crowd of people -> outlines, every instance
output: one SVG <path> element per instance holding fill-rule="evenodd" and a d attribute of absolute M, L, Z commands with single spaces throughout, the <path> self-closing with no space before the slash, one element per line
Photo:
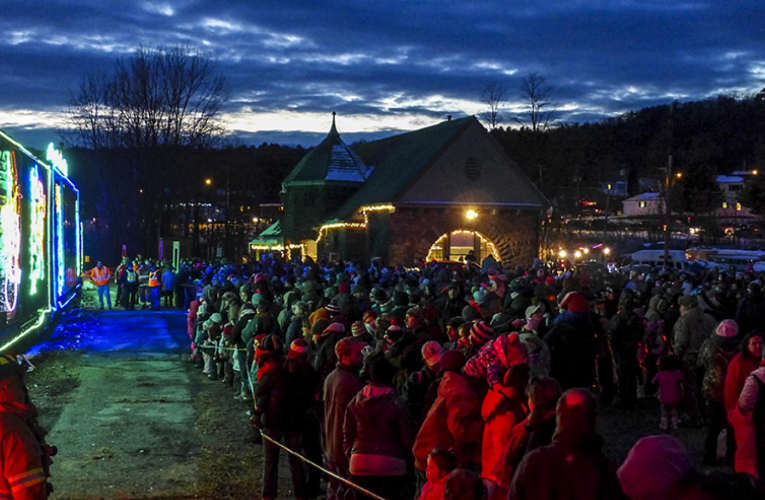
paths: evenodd
<path fill-rule="evenodd" d="M 263 499 L 277 498 L 279 443 L 382 498 L 459 499 L 670 499 L 763 498 L 758 479 L 765 470 L 765 364 L 762 360 L 765 325 L 765 295 L 757 275 L 726 270 L 685 275 L 665 268 L 646 273 L 612 273 L 585 266 L 566 270 L 538 261 L 528 268 L 505 269 L 490 258 L 478 264 L 424 263 L 414 268 L 350 262 L 284 261 L 277 252 L 247 264 L 185 263 L 179 273 L 195 285 L 187 319 L 193 358 L 208 377 L 230 385 L 234 398 L 251 403 L 251 424 L 264 434 Z M 656 398 L 656 435 L 640 438 L 621 465 L 603 454 L 603 440 L 598 433 L 598 413 L 602 404 L 632 410 L 640 398 Z M 288 454 L 293 495 L 297 500 L 325 495 L 329 499 L 366 498 L 364 493 Z M 706 426 L 705 465 L 731 465 L 734 472 L 699 473 L 684 445 L 671 432 L 679 426 Z"/>

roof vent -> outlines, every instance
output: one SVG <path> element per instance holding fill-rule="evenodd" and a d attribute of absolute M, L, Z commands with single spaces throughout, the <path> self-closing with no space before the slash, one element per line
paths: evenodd
<path fill-rule="evenodd" d="M 451 113 L 450 115 L 447 115 L 447 121 L 451 121 L 452 117 Z"/>
<path fill-rule="evenodd" d="M 465 174 L 468 180 L 475 181 L 480 177 L 481 173 L 481 167 L 476 158 L 468 158 L 465 164 Z"/>

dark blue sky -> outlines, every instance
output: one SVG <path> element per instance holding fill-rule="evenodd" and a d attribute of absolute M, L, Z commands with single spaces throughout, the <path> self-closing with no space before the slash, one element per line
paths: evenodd
<path fill-rule="evenodd" d="M 504 123 L 520 108 L 520 80 L 532 71 L 545 75 L 561 108 L 557 116 L 563 121 L 591 121 L 656 104 L 703 99 L 723 93 L 749 93 L 765 87 L 765 8 L 761 0 L 709 1 L 636 0 L 458 1 L 441 0 L 286 2 L 169 0 L 165 1 L 104 0 L 12 1 L 0 10 L 0 127 L 36 148 L 57 139 L 55 129 L 65 126 L 64 113 L 69 93 L 86 74 L 109 70 L 115 60 L 142 44 L 194 44 L 217 57 L 232 96 L 224 109 L 229 130 L 245 143 L 268 141 L 311 145 L 327 133 L 333 109 L 338 112 L 338 128 L 347 140 L 382 136 L 435 123 L 449 114 L 457 116 L 482 112 L 479 96 L 486 82 L 495 80 L 509 89 Z"/>

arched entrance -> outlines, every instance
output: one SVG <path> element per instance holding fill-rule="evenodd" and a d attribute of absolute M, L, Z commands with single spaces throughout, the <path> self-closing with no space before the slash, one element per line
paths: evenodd
<path fill-rule="evenodd" d="M 429 251 L 427 258 L 428 262 L 433 260 L 442 261 L 463 261 L 471 249 L 479 263 L 491 254 L 499 263 L 500 259 L 500 255 L 494 243 L 479 232 L 459 229 L 442 235 L 434 242 Z"/>

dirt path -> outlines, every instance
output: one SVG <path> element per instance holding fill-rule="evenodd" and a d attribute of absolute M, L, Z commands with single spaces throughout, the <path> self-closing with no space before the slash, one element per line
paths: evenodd
<path fill-rule="evenodd" d="M 48 441 L 60 448 L 53 467 L 54 498 L 67 499 L 128 498 L 260 498 L 261 447 L 243 441 L 249 434 L 246 403 L 233 400 L 230 389 L 207 379 L 194 365 L 183 359 L 188 339 L 185 333 L 185 318 L 181 312 L 110 312 L 89 314 L 79 318 L 77 325 L 68 325 L 71 331 L 90 331 L 77 340 L 78 350 L 58 350 L 67 341 L 60 336 L 47 343 L 34 361 L 38 368 L 27 376 L 31 396 L 39 407 L 42 425 L 49 430 Z"/>

